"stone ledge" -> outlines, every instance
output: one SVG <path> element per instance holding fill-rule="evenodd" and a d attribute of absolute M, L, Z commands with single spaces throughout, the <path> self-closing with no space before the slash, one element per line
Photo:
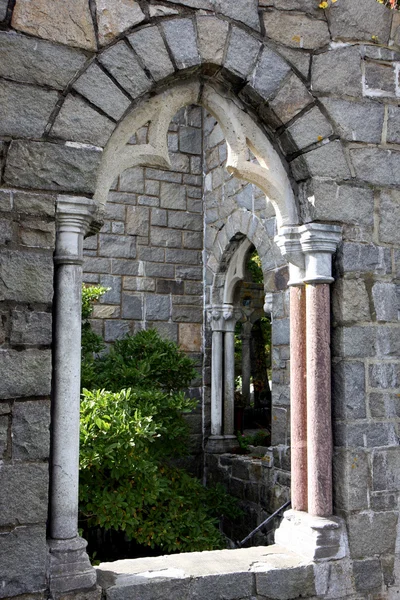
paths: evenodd
<path fill-rule="evenodd" d="M 268 547 L 256 547 L 245 549 L 198 552 L 156 557 L 117 561 L 112 563 L 104 563 L 96 568 L 98 585 L 102 587 L 107 600 L 165 600 L 178 597 L 182 600 L 209 599 L 240 600 L 251 596 L 266 595 L 271 599 L 288 600 L 297 597 L 301 588 L 303 596 L 315 596 L 315 586 L 313 564 L 302 557 L 274 544 Z"/>

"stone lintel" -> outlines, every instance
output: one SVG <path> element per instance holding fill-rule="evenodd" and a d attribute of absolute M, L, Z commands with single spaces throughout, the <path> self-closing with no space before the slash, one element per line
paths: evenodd
<path fill-rule="evenodd" d="M 238 446 L 237 437 L 234 435 L 222 435 L 220 436 L 216 435 L 212 435 L 208 438 L 205 449 L 205 452 L 211 454 L 222 454 L 231 452 L 234 448 Z"/>
<path fill-rule="evenodd" d="M 322 517 L 315 517 L 305 512 L 291 510 L 284 512 L 284 517 L 279 527 L 275 533 L 275 543 L 285 547 L 298 554 L 310 560 L 317 561 L 337 560 L 345 557 L 348 553 L 348 544 L 345 523 L 341 518 L 334 516 L 328 518 Z"/>

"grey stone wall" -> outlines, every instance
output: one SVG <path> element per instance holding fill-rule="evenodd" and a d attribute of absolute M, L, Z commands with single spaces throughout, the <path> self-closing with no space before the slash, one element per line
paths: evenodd
<path fill-rule="evenodd" d="M 92 195 L 104 144 L 130 104 L 159 85 L 191 75 L 224 82 L 243 109 L 254 115 L 276 145 L 290 173 L 303 220 L 339 223 L 344 226 L 344 241 L 334 262 L 337 280 L 332 289 L 335 446 L 335 510 L 347 519 L 356 593 L 362 597 L 372 594 L 388 597 L 399 585 L 396 533 L 398 526 L 399 463 L 398 424 L 399 364 L 397 294 L 399 275 L 399 140 L 398 73 L 400 60 L 399 17 L 372 0 L 341 0 L 323 12 L 315 0 L 245 0 L 238 2 L 206 0 L 183 0 L 179 3 L 133 2 L 126 11 L 119 2 L 75 0 L 67 3 L 14 1 L 0 0 L 0 96 L 3 116 L 0 121 L 1 293 L 1 320 L 0 445 L 1 449 L 0 530 L 1 597 L 39 593 L 45 588 L 45 536 L 50 375 L 50 317 L 52 294 L 53 209 L 55 192 Z M 120 253 L 126 252 L 123 229 L 127 219 L 115 218 L 114 231 L 111 226 L 102 250 L 117 243 Z M 125 256 L 100 256 L 112 267 L 94 275 L 139 278 L 139 273 L 113 273 L 112 261 L 124 265 Z M 245 207 L 246 191 L 239 209 L 241 222 L 252 228 Z M 270 275 L 279 287 L 283 273 L 276 264 Z M 121 289 L 130 298 L 147 294 L 147 290 Z M 155 206 L 129 203 L 124 209 L 148 208 L 150 214 Z M 342 588 L 336 597 L 353 594 L 353 588 Z M 102 305 L 113 308 L 123 305 L 123 300 Z M 132 300 L 128 310 L 139 309 L 138 300 Z M 125 321 L 114 315 L 105 321 Z M 114 195 L 131 193 L 114 189 Z M 156 197 L 147 191 L 137 195 Z M 216 200 L 226 206 L 227 197 Z M 283 354 L 275 362 L 287 361 Z M 200 252 L 186 247 L 185 252 Z"/>
<path fill-rule="evenodd" d="M 22 594 L 35 590 L 44 590 L 46 586 L 46 528 L 49 470 L 48 466 L 50 413 L 52 310 L 53 288 L 53 254 L 55 236 L 54 215 L 54 197 L 50 194 L 37 194 L 27 191 L 4 189 L 0 190 L 0 374 L 0 582 L 0 598 Z"/>

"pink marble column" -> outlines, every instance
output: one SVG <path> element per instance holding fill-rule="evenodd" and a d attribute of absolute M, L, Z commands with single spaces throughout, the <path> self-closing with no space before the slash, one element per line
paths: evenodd
<path fill-rule="evenodd" d="M 306 285 L 307 323 L 307 420 L 308 442 L 308 512 L 314 516 L 326 517 L 332 515 L 332 433 L 331 410 L 331 365 L 330 342 L 330 292 L 328 283 L 311 283 Z"/>
<path fill-rule="evenodd" d="M 291 501 L 293 510 L 306 511 L 308 507 L 307 496 L 307 391 L 306 368 L 306 294 L 304 285 L 290 287 L 290 386 L 291 408 Z"/>

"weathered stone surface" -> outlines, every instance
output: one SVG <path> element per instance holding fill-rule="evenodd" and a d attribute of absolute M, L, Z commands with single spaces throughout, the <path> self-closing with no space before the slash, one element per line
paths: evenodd
<path fill-rule="evenodd" d="M 278 53 L 290 63 L 304 78 L 308 78 L 309 74 L 311 58 L 309 53 L 298 50 L 291 48 L 280 46 Z"/>
<path fill-rule="evenodd" d="M 150 17 L 166 16 L 179 14 L 179 12 L 173 8 L 162 5 L 150 5 L 149 9 L 150 15 Z"/>
<path fill-rule="evenodd" d="M 398 302 L 395 284 L 384 282 L 376 282 L 372 288 L 372 294 L 376 316 L 377 321 L 398 321 Z"/>
<path fill-rule="evenodd" d="M 140 7 L 138 2 L 131 0 L 120 0 L 116 2 L 112 0 L 95 0 L 99 40 L 100 45 L 106 45 L 121 33 L 127 29 L 143 21 L 145 16 Z"/>
<path fill-rule="evenodd" d="M 340 323 L 345 322 L 366 321 L 370 320 L 369 297 L 363 280 L 346 280 L 342 279 L 335 282 L 334 288 L 332 293 L 333 299 L 333 311 L 334 319 Z"/>
<path fill-rule="evenodd" d="M 361 419 L 366 417 L 365 386 L 365 368 L 363 363 L 357 361 L 353 362 L 341 361 L 332 365 L 333 410 L 335 418 L 342 419 Z"/>
<path fill-rule="evenodd" d="M 30 312 L 14 310 L 11 315 L 11 331 L 10 340 L 12 344 L 21 345 L 50 345 L 52 338 L 52 317 L 51 313 L 39 312 Z"/>
<path fill-rule="evenodd" d="M 397 244 L 397 238 L 400 225 L 400 194 L 398 190 L 386 190 L 381 192 L 380 200 L 379 223 L 379 239 L 383 242 L 391 244 Z"/>
<path fill-rule="evenodd" d="M 361 83 L 361 59 L 358 47 L 354 46 L 332 50 L 318 55 L 314 57 L 312 67 L 312 87 L 313 91 L 324 92 L 341 95 L 345 89 L 347 95 L 358 97 L 362 96 Z"/>
<path fill-rule="evenodd" d="M 336 446 L 341 447 L 358 449 L 363 447 L 367 448 L 386 447 L 390 446 L 395 447 L 398 445 L 396 432 L 394 424 L 390 423 L 365 423 L 359 422 L 357 423 L 336 423 L 334 430 L 334 442 Z"/>
<path fill-rule="evenodd" d="M 170 59 L 163 40 L 157 26 L 142 28 L 141 30 L 127 37 L 136 52 L 150 72 L 155 81 L 157 81 L 173 73 L 174 69 Z"/>
<path fill-rule="evenodd" d="M 99 236 L 100 244 L 100 255 L 105 257 L 120 258 L 135 258 L 136 254 L 135 239 L 128 235 L 118 235 L 101 233 Z"/>
<path fill-rule="evenodd" d="M 156 227 L 152 227 L 150 231 L 150 243 L 154 246 L 158 246 L 174 248 L 178 248 L 182 247 L 182 235 L 181 231 L 177 231 L 172 229 L 163 227 L 161 228 Z"/>
<path fill-rule="evenodd" d="M 24 214 L 36 215 L 53 217 L 55 213 L 55 207 L 56 197 L 49 194 L 36 194 L 31 192 L 13 191 L 13 205 L 17 212 Z"/>
<path fill-rule="evenodd" d="M 294 73 L 285 82 L 279 90 L 274 99 L 270 102 L 270 106 L 278 117 L 283 123 L 287 123 L 291 119 L 310 103 L 314 100 L 303 83 Z"/>
<path fill-rule="evenodd" d="M 128 293 L 122 293 L 122 318 L 142 320 L 142 300 L 141 296 Z"/>
<path fill-rule="evenodd" d="M 18 221 L 18 228 L 19 240 L 22 245 L 30 247 L 55 249 L 55 222 L 50 223 L 45 221 L 34 218 L 25 218 Z"/>
<path fill-rule="evenodd" d="M 378 491 L 382 491 L 386 490 L 391 491 L 400 491 L 400 455 L 398 449 L 392 448 L 393 449 L 375 450 L 373 456 L 373 472 L 373 490 Z"/>
<path fill-rule="evenodd" d="M 179 69 L 184 69 L 198 64 L 201 62 L 197 46 L 197 40 L 193 20 L 184 18 L 186 19 L 176 19 L 163 22 L 162 26 L 164 31 L 167 42 L 174 58 L 176 64 Z"/>
<path fill-rule="evenodd" d="M 368 96 L 394 96 L 396 88 L 396 73 L 392 64 L 378 63 L 370 61 L 365 61 L 365 94 Z"/>
<path fill-rule="evenodd" d="M 53 293 L 53 262 L 51 254 L 40 254 L 15 250 L 13 251 L 4 251 L 0 256 L 0 300 L 12 300 L 29 303 L 38 302 L 47 304 L 51 302 Z"/>
<path fill-rule="evenodd" d="M 99 60 L 104 66 L 115 78 L 122 87 L 134 98 L 140 95 L 151 87 L 151 82 L 147 77 L 143 70 L 140 66 L 133 52 L 127 46 L 124 42 L 119 42 L 103 53 L 99 55 Z"/>
<path fill-rule="evenodd" d="M 138 235 L 147 236 L 149 233 L 149 208 L 141 206 L 139 207 L 133 207 L 129 206 L 127 209 L 127 213 L 126 228 L 128 234 L 133 235 Z"/>
<path fill-rule="evenodd" d="M 189 154 L 201 154 L 202 148 L 202 133 L 200 128 L 191 127 L 185 126 L 181 126 L 179 133 L 179 147 L 180 151 Z"/>
<path fill-rule="evenodd" d="M 97 146 L 105 146 L 115 127 L 114 123 L 96 111 L 83 100 L 70 94 L 65 100 L 51 130 L 51 135 L 55 137 L 79 142 L 93 144 Z"/>
<path fill-rule="evenodd" d="M 177 184 L 162 182 L 161 185 L 161 193 L 160 197 L 161 207 L 166 208 L 178 210 L 186 210 L 186 199 L 185 190 L 183 186 Z"/>
<path fill-rule="evenodd" d="M 0 31 L 0 76 L 27 83 L 36 83 L 40 85 L 45 85 L 62 90 L 84 64 L 87 59 L 84 53 L 74 48 L 70 48 L 42 40 L 32 38 L 15 33 Z"/>
<path fill-rule="evenodd" d="M 197 324 L 181 323 L 179 325 L 179 344 L 182 350 L 186 352 L 200 352 L 202 347 L 202 332 L 201 325 Z"/>
<path fill-rule="evenodd" d="M 156 295 L 152 294 L 147 294 L 145 301 L 145 316 L 147 320 L 152 321 L 169 320 L 171 315 L 171 300 L 169 296 Z"/>
<path fill-rule="evenodd" d="M 10 419 L 6 414 L 5 416 L 0 416 L 0 460 L 2 460 L 4 456 L 7 451 L 8 445 L 9 429 Z"/>
<path fill-rule="evenodd" d="M 119 189 L 122 191 L 137 193 L 139 194 L 144 192 L 144 171 L 142 167 L 134 167 L 124 171 L 120 176 L 120 182 Z"/>
<path fill-rule="evenodd" d="M 88 3 L 84 0 L 71 0 L 62 3 L 48 2 L 48 0 L 39 0 L 33 3 L 29 0 L 17 0 L 14 9 L 12 19 L 12 27 L 19 31 L 31 34 L 35 36 L 67 45 L 80 47 L 92 50 L 96 49 L 96 43 L 93 24 Z"/>
<path fill-rule="evenodd" d="M 3 117 L 0 122 L 0 133 L 3 135 L 8 135 L 22 138 L 29 137 L 39 138 L 43 135 L 46 125 L 58 99 L 58 93 L 54 91 L 49 91 L 39 88 L 6 81 L 0 81 L 0 104 L 2 108 Z"/>
<path fill-rule="evenodd" d="M 314 49 L 322 47 L 329 43 L 330 39 L 328 26 L 326 22 L 318 19 L 314 19 L 306 14 L 302 15 L 298 13 L 294 14 L 288 11 L 274 11 L 264 13 L 263 17 L 266 35 L 273 40 L 285 45 L 296 48 Z"/>
<path fill-rule="evenodd" d="M 276 92 L 285 76 L 289 73 L 290 67 L 280 56 L 265 46 L 253 76 L 252 82 L 252 86 L 264 100 L 267 100 Z"/>
<path fill-rule="evenodd" d="M 391 143 L 400 144 L 400 109 L 397 107 L 389 105 L 388 108 L 387 136 L 387 142 Z"/>
<path fill-rule="evenodd" d="M 356 590 L 359 592 L 363 592 L 381 588 L 383 583 L 382 572 L 382 566 L 378 558 L 362 561 L 353 561 L 353 568 Z"/>
<path fill-rule="evenodd" d="M 202 59 L 202 62 L 211 62 L 215 64 L 221 64 L 223 59 L 225 45 L 229 27 L 228 23 L 214 17 L 208 16 L 201 16 L 197 15 L 198 44 L 200 55 Z"/>
<path fill-rule="evenodd" d="M 274 346 L 288 344 L 290 340 L 289 329 L 289 319 L 278 319 L 274 321 L 274 327 L 272 331 L 272 335 L 273 341 Z"/>
<path fill-rule="evenodd" d="M 313 178 L 304 185 L 300 194 L 301 208 L 305 221 L 321 220 L 332 221 L 341 221 L 345 223 L 351 223 L 372 229 L 373 223 L 374 199 L 372 190 L 368 188 L 361 188 L 347 185 L 339 186 L 335 182 L 317 178 Z"/>
<path fill-rule="evenodd" d="M 34 463 L 25 463 L 3 464 L 0 473 L 0 478 L 2 493 L 0 500 L 0 525 L 10 525 L 18 523 L 37 523 L 46 520 L 47 514 L 48 472 L 49 469 L 47 463 Z"/>
<path fill-rule="evenodd" d="M 359 558 L 370 557 L 375 555 L 388 553 L 390 554 L 394 553 L 398 515 L 393 512 L 385 512 L 375 513 L 369 511 L 361 514 L 350 515 L 347 522 L 349 535 L 349 540 L 351 556 L 356 559 Z"/>
<path fill-rule="evenodd" d="M 19 352 L 12 350 L 2 350 L 0 353 L 0 364 L 2 375 L 0 382 L 0 398 L 38 396 L 44 396 L 50 394 L 51 374 L 51 352 L 48 350 L 37 350 L 31 349 Z"/>
<path fill-rule="evenodd" d="M 354 326 L 350 327 L 338 327 L 333 331 L 332 342 L 333 356 L 352 358 L 374 357 L 376 353 L 376 328 L 369 326 Z"/>
<path fill-rule="evenodd" d="M 343 272 L 372 272 L 376 274 L 386 274 L 391 272 L 391 264 L 390 249 L 370 244 L 343 243 L 340 259 L 341 265 Z"/>
<path fill-rule="evenodd" d="M 389 38 L 391 21 L 390 16 L 387 12 L 384 7 L 378 4 L 373 5 L 367 0 L 360 0 L 356 6 L 352 0 L 344 0 L 339 6 L 332 5 L 328 13 L 330 28 L 333 39 L 342 40 L 365 40 L 370 41 L 372 36 L 376 36 L 380 44 L 386 44 Z"/>
<path fill-rule="evenodd" d="M 12 451 L 14 459 L 37 460 L 47 459 L 49 455 L 50 439 L 50 401 L 28 401 L 26 402 L 15 402 L 13 410 L 13 426 Z"/>
<path fill-rule="evenodd" d="M 10 32 L 0 31 L 0 76 L 17 81 L 49 86 L 58 89 L 63 89 L 83 65 L 87 59 L 84 53 L 76 49 Z"/>
<path fill-rule="evenodd" d="M 79 78 L 74 84 L 73 88 L 88 99 L 91 103 L 100 108 L 114 119 L 119 120 L 130 105 L 130 101 L 96 63 L 92 63 L 89 67 Z"/>
<path fill-rule="evenodd" d="M 226 0 L 216 0 L 216 11 L 233 19 L 244 23 L 253 29 L 260 31 L 260 26 L 258 14 L 258 5 L 257 0 L 235 0 L 235 2 L 226 2 Z"/>
<path fill-rule="evenodd" d="M 256 581 L 257 593 L 272 599 L 283 600 L 289 600 L 297 597 L 299 588 L 302 588 L 302 593 L 306 596 L 313 596 L 315 593 L 314 573 L 311 565 L 301 567 L 289 568 L 282 567 L 268 570 L 265 573 L 261 572 L 256 573 Z"/>
<path fill-rule="evenodd" d="M 349 102 L 344 100 L 329 98 L 322 98 L 321 102 L 337 125 L 337 131 L 342 138 L 351 141 L 356 141 L 380 143 L 381 139 L 384 116 L 384 106 L 376 102 Z"/>
<path fill-rule="evenodd" d="M 373 417 L 393 418 L 400 417 L 400 398 L 398 394 L 388 392 L 382 393 L 376 392 L 378 393 L 371 393 L 369 396 L 369 407 L 372 418 Z"/>
<path fill-rule="evenodd" d="M 354 450 L 340 450 L 336 449 L 334 453 L 333 460 L 333 478 L 334 504 L 337 508 L 349 511 L 364 510 L 368 508 L 369 504 L 369 486 L 370 470 L 368 462 L 368 454 L 360 449 Z"/>
<path fill-rule="evenodd" d="M 76 191 L 93 193 L 96 179 L 96 174 L 101 158 L 101 153 L 95 149 L 75 147 L 66 145 L 48 143 L 24 141 L 12 141 L 8 152 L 6 168 L 4 178 L 7 183 L 18 187 L 54 190 Z"/>
<path fill-rule="evenodd" d="M 46 587 L 46 563 L 47 555 L 45 526 L 36 525 L 31 527 L 19 526 L 10 531 L 0 532 L 0 563 L 2 567 L 2 587 L 0 593 L 0 598 L 6 598 L 18 595 L 44 591 Z M 26 489 L 21 489 L 21 498 L 25 497 Z"/>
<path fill-rule="evenodd" d="M 241 29 L 233 27 L 230 38 L 225 61 L 224 66 L 237 75 L 245 79 L 253 70 L 262 44 L 256 39 Z"/>
<path fill-rule="evenodd" d="M 400 386 L 400 365 L 396 363 L 379 363 L 370 365 L 369 370 L 369 378 L 370 386 L 374 388 L 389 389 L 395 389 Z"/>
<path fill-rule="evenodd" d="M 130 325 L 129 321 L 122 321 L 114 319 L 115 320 L 105 320 L 105 328 L 104 338 L 106 342 L 112 342 L 123 337 L 130 332 Z"/>
<path fill-rule="evenodd" d="M 296 149 L 302 149 L 327 137 L 333 132 L 330 124 L 318 108 L 315 105 L 312 109 L 304 114 L 291 124 L 287 131 L 295 145 Z"/>
<path fill-rule="evenodd" d="M 1 0 L 0 3 L 0 19 L 1 21 L 5 19 L 7 14 L 8 2 L 8 0 Z"/>
<path fill-rule="evenodd" d="M 400 152 L 390 150 L 386 150 L 374 148 L 354 148 L 350 150 L 350 156 L 354 166 L 357 177 L 372 184 L 381 185 L 400 185 Z"/>
<path fill-rule="evenodd" d="M 294 177 L 299 180 L 304 179 L 311 176 L 346 179 L 351 179 L 351 174 L 340 141 L 333 141 L 317 148 L 297 158 L 291 162 Z"/>

